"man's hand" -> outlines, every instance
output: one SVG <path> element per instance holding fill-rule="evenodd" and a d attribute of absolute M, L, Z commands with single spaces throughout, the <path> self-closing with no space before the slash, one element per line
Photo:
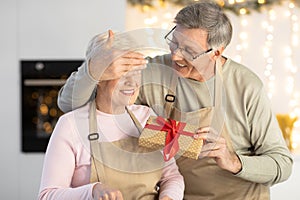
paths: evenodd
<path fill-rule="evenodd" d="M 125 74 L 130 71 L 137 71 L 141 72 L 142 69 L 146 68 L 146 60 L 144 59 L 142 54 L 135 52 L 127 52 L 123 55 L 121 55 L 118 57 L 116 56 L 115 60 L 113 60 L 111 64 L 106 68 L 104 72 L 104 73 L 97 79 L 101 81 L 115 79 L 119 78 Z"/>
<path fill-rule="evenodd" d="M 235 174 L 239 172 L 242 168 L 241 162 L 236 154 L 228 149 L 225 138 L 220 135 L 217 131 L 210 127 L 204 127 L 198 129 L 196 138 L 201 139 L 203 139 L 204 143 L 200 154 L 199 157 L 207 157 L 214 158 L 219 167 Z"/>
<path fill-rule="evenodd" d="M 93 46 L 89 56 L 86 56 L 89 58 L 88 65 L 90 75 L 96 80 L 102 81 L 107 80 L 111 80 L 119 78 L 125 74 L 129 71 L 134 70 L 140 70 L 146 68 L 147 61 L 144 57 L 144 55 L 140 53 L 132 51 L 132 48 L 134 51 L 134 44 L 130 44 L 129 39 L 121 36 L 115 39 L 114 33 L 110 30 L 108 31 L 109 37 L 101 44 L 97 44 Z"/>

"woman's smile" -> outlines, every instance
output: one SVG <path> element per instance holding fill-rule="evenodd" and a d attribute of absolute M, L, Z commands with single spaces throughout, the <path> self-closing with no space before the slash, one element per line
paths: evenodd
<path fill-rule="evenodd" d="M 120 92 L 124 95 L 129 96 L 133 96 L 135 92 L 135 89 L 123 89 L 125 90 L 120 90 Z"/>

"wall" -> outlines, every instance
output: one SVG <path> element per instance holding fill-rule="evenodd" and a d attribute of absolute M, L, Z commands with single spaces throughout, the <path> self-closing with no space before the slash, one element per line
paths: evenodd
<path fill-rule="evenodd" d="M 17 0 L 5 0 L 0 2 L 0 11 L 1 15 L 0 20 L 1 31 L 0 36 L 0 56 L 1 60 L 0 67 L 2 73 L 0 81 L 1 100 L 0 107 L 1 112 L 0 121 L 0 126 L 1 130 L 0 139 L 1 143 L 0 148 L 1 155 L 0 176 L 1 177 L 0 184 L 1 191 L 0 196 L 1 199 L 18 199 L 19 187 L 19 172 L 21 167 L 18 158 L 20 156 L 19 149 L 19 121 L 20 123 L 19 114 L 19 89 L 18 74 L 17 41 Z"/>
<path fill-rule="evenodd" d="M 300 157 L 299 155 L 294 157 L 294 164 L 292 174 L 290 178 L 286 181 L 282 183 L 280 183 L 271 187 L 271 200 L 284 200 L 282 199 L 291 200 L 299 200 L 300 198 L 299 186 L 300 180 Z"/>
<path fill-rule="evenodd" d="M 0 121 L 0 126 L 1 130 L 0 139 L 1 143 L 0 148 L 1 155 L 0 176 L 0 199 L 18 200 L 16 199 L 31 200 L 36 199 L 39 186 L 44 154 L 40 153 L 29 153 L 25 154 L 20 152 L 20 87 L 19 60 L 24 59 L 63 59 L 84 58 L 84 52 L 88 42 L 92 36 L 108 29 L 119 30 L 123 30 L 125 27 L 124 15 L 125 17 L 125 1 L 113 0 L 109 1 L 97 0 L 83 1 L 85 0 L 46 0 L 42 1 L 36 0 L 0 0 L 0 24 L 1 28 L 0 37 L 0 56 L 1 60 L 0 67 L 2 74 L 0 81 L 1 101 L 0 108 L 1 112 Z"/>

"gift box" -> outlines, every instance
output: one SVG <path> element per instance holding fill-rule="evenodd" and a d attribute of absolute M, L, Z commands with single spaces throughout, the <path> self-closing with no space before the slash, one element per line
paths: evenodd
<path fill-rule="evenodd" d="M 150 116 L 143 130 L 139 139 L 139 145 L 148 148 L 155 150 L 163 149 L 164 157 L 166 161 L 177 155 L 183 156 L 194 159 L 198 159 L 203 143 L 203 141 L 194 137 L 196 131 L 199 127 L 182 122 L 177 121 L 170 119 L 166 119 L 160 116 L 156 117 L 154 116 Z"/>

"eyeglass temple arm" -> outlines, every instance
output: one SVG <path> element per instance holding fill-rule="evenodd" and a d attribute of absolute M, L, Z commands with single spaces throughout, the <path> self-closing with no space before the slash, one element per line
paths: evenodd
<path fill-rule="evenodd" d="M 164 40 L 165 39 L 168 37 L 171 32 L 175 30 L 176 26 L 175 26 L 164 36 Z"/>

